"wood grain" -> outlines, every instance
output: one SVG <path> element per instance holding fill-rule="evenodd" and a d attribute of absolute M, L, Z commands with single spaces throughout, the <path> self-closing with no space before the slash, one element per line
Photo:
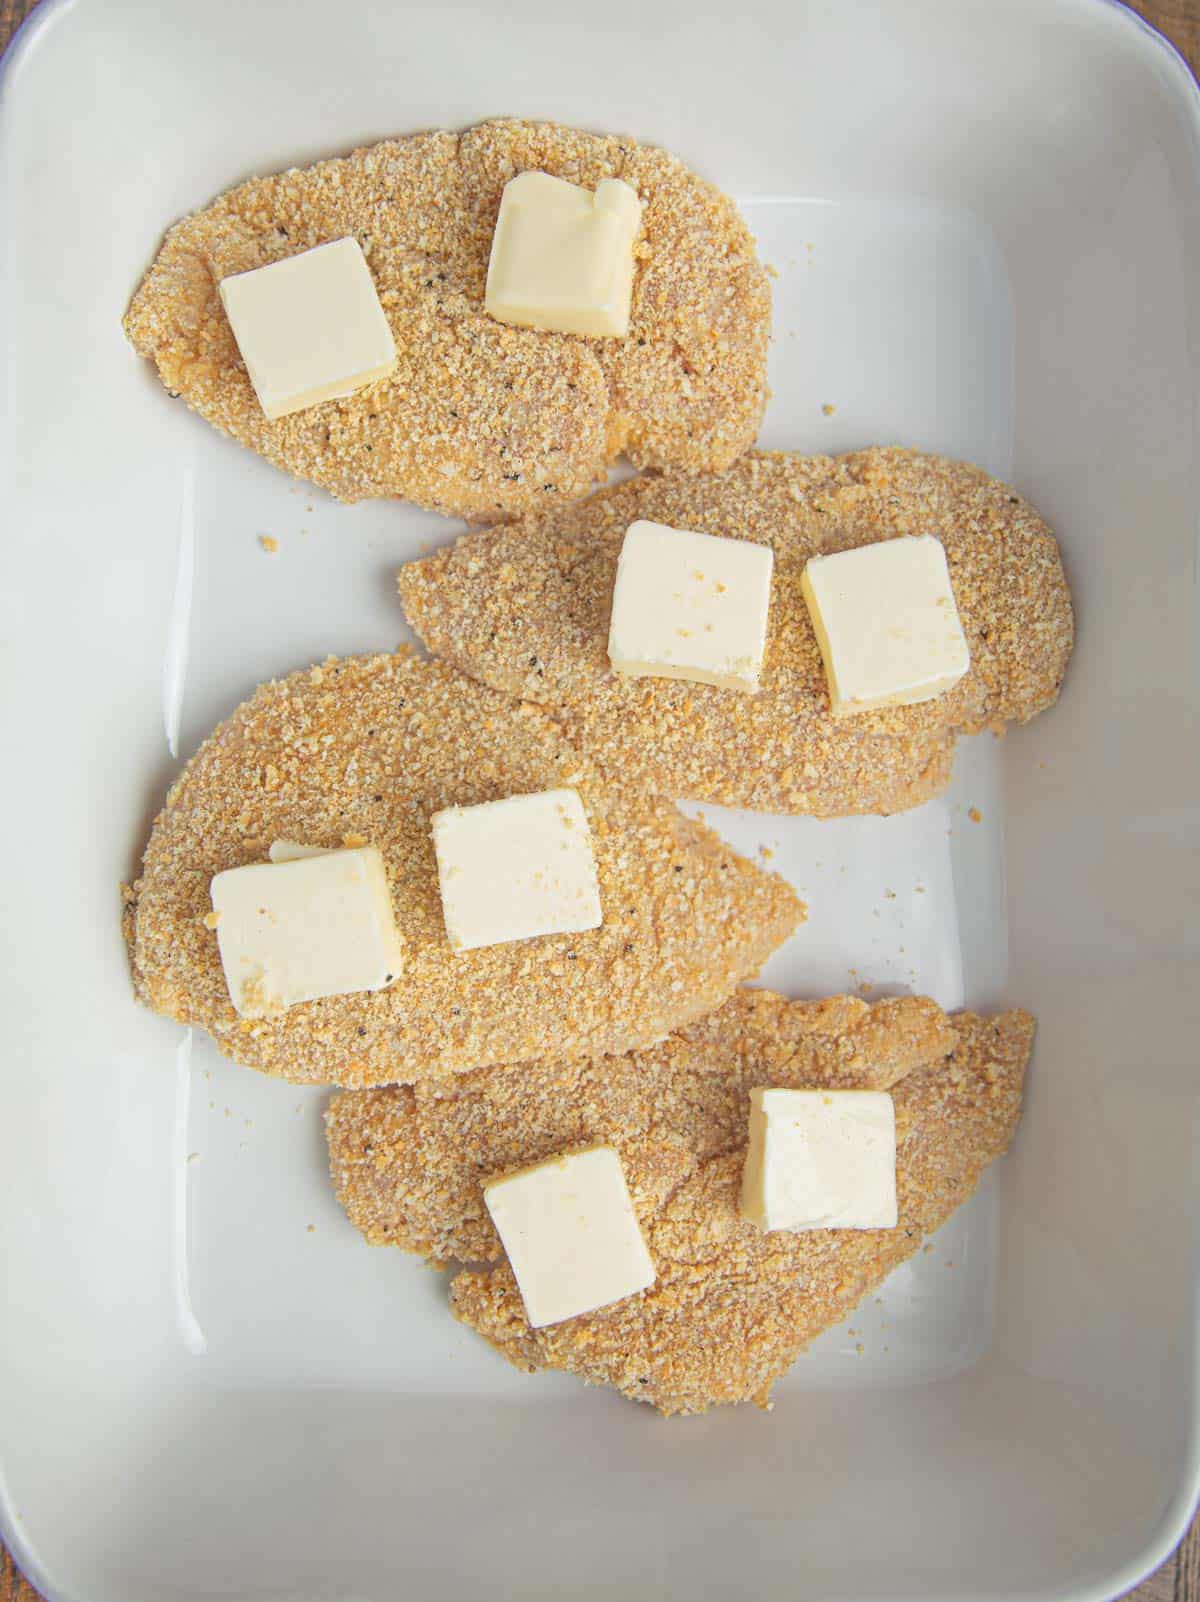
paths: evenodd
<path fill-rule="evenodd" d="M 35 7 L 37 0 L 0 0 L 0 50 L 6 47 L 9 40 L 19 24 Z M 8 1594 L 0 1589 L 0 1602 L 10 1602 Z"/>
<path fill-rule="evenodd" d="M 1198 1515 L 1176 1553 L 1161 1569 L 1128 1595 L 1127 1602 L 1200 1602 L 1200 1519 Z M 1134 8 L 1175 43 L 1195 71 L 1200 70 L 1200 0 L 1134 0 Z M 0 1544 L 0 1602 L 43 1602 L 39 1595 L 20 1575 L 6 1550 Z M 34 9 L 38 0 L 0 0 L 0 49 L 4 48 L 22 20 Z"/>

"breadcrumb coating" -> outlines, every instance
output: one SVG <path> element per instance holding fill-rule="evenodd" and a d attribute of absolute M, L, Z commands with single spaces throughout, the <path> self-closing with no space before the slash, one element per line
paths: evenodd
<path fill-rule="evenodd" d="M 765 403 L 771 292 L 751 235 L 731 201 L 663 150 L 550 124 L 500 119 L 460 132 L 431 132 L 390 140 L 314 166 L 249 180 L 172 227 L 124 317 L 125 332 L 138 353 L 154 361 L 165 386 L 217 427 L 294 475 L 318 483 L 344 502 L 379 496 L 400 497 L 440 512 L 491 518 L 570 500 L 592 489 L 622 450 L 639 466 L 699 469 L 726 466 L 752 443 Z M 503 186 L 516 172 L 543 170 L 591 189 L 604 177 L 624 178 L 644 201 L 630 329 L 625 339 L 590 339 L 505 326 L 484 313 L 483 298 L 493 230 Z M 219 280 L 352 234 L 363 246 L 400 358 L 394 374 L 355 393 L 271 422 L 262 414 L 220 301 Z"/>
<path fill-rule="evenodd" d="M 1056 700 L 1074 639 L 1072 608 L 1056 541 L 1032 507 L 1003 484 L 970 465 L 896 448 L 875 448 L 837 458 L 753 452 L 724 472 L 634 479 L 567 510 L 554 510 L 465 536 L 452 546 L 400 570 L 400 591 L 409 621 L 430 649 L 487 683 L 551 708 L 572 740 L 607 768 L 669 795 L 776 813 L 892 813 L 921 804 L 949 781 L 955 736 L 1028 720 Z M 611 670 L 606 650 L 615 570 L 625 529 L 637 518 L 772 545 L 776 561 L 761 690 L 750 695 L 678 680 L 622 677 Z M 933 534 L 942 540 L 972 662 L 958 686 L 934 701 L 833 718 L 825 671 L 799 581 L 808 557 L 909 534 Z"/>
<path fill-rule="evenodd" d="M 570 746 L 543 710 L 512 701 L 441 664 L 402 654 L 330 661 L 263 686 L 205 741 L 173 786 L 153 827 L 140 878 L 126 893 L 125 926 L 137 995 L 154 1010 L 209 1031 L 221 1051 L 237 1062 L 298 1083 L 371 1085 L 427 1079 L 554 1050 L 567 1057 L 633 1049 L 721 1003 L 798 924 L 804 908 L 784 881 L 745 860 L 662 801 L 633 788 L 616 794 Z M 383 854 L 406 955 L 400 979 L 386 990 L 301 1003 L 272 1018 L 238 1018 L 229 999 L 210 918 L 210 880 L 217 871 L 262 860 L 277 837 L 320 846 L 370 842 Z M 569 784 L 580 794 L 592 832 L 604 920 L 597 930 L 455 952 L 446 940 L 429 819 L 434 810 Z"/>
<path fill-rule="evenodd" d="M 770 992 L 739 990 L 722 1008 L 645 1051 L 572 1064 L 546 1060 L 471 1074 L 451 1083 L 342 1094 L 329 1106 L 327 1127 L 334 1187 L 351 1220 L 372 1243 L 398 1245 L 438 1262 L 463 1261 L 495 1265 L 459 1272 L 451 1288 L 451 1309 L 520 1368 L 562 1368 L 670 1413 L 698 1412 L 715 1403 L 768 1400 L 771 1384 L 821 1331 L 838 1322 L 970 1196 L 983 1169 L 1007 1148 L 1017 1122 L 1034 1024 L 1027 1013 L 947 1016 L 925 998 L 888 999 L 872 1005 L 846 995 L 815 1003 L 791 1002 Z M 658 1276 L 655 1286 L 604 1310 L 533 1331 L 482 1199 L 488 1178 L 579 1144 L 616 1145 Z M 762 1233 L 739 1215 L 749 1089 L 762 1086 L 891 1089 L 897 1110 L 899 1227 L 895 1230 Z"/>

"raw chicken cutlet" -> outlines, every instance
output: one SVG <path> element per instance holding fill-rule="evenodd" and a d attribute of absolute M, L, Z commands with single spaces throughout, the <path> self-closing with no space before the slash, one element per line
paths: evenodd
<path fill-rule="evenodd" d="M 663 150 L 546 123 L 497 120 L 460 132 L 430 132 L 392 140 L 308 168 L 252 179 L 171 228 L 123 323 L 135 350 L 154 362 L 166 387 L 218 428 L 297 477 L 312 480 L 346 502 L 376 496 L 399 497 L 441 512 L 491 518 L 571 499 L 588 491 L 622 451 L 640 466 L 700 469 L 726 466 L 752 443 L 765 403 L 771 294 L 751 236 L 731 201 Z M 485 314 L 483 300 L 493 229 L 504 184 L 526 170 L 540 170 L 590 189 L 607 176 L 625 179 L 644 202 L 630 329 L 623 339 L 588 339 L 503 325 Z M 393 375 L 352 394 L 270 422 L 257 400 L 218 294 L 219 280 L 349 235 L 362 246 L 395 340 L 399 361 Z"/>
<path fill-rule="evenodd" d="M 1056 541 L 1035 511 L 1008 487 L 971 466 L 905 450 L 876 448 L 837 458 L 754 452 L 721 473 L 642 477 L 599 494 L 587 502 L 464 536 L 456 544 L 401 569 L 400 590 L 408 618 L 428 647 L 482 681 L 550 708 L 572 740 L 607 768 L 665 794 L 777 813 L 892 813 L 924 803 L 948 784 L 956 736 L 1029 720 L 1056 700 L 1074 639 L 1072 607 Z M 625 530 L 638 519 L 772 546 L 775 562 L 766 654 L 760 690 L 753 695 L 674 679 L 619 676 L 606 652 L 614 577 Z M 832 717 L 824 666 L 800 585 L 808 558 L 910 534 L 934 534 L 943 544 L 972 662 L 955 688 L 933 701 Z"/>
<path fill-rule="evenodd" d="M 439 664 L 403 654 L 332 660 L 262 687 L 204 742 L 173 786 L 153 827 L 139 881 L 126 891 L 125 927 L 137 996 L 154 1010 L 208 1030 L 225 1056 L 288 1081 L 362 1086 L 433 1078 L 554 1050 L 566 1058 L 640 1047 L 718 1004 L 788 936 L 804 914 L 789 886 L 736 855 L 708 830 L 681 817 L 672 806 L 633 788 L 616 794 L 572 748 L 543 710 L 513 701 Z M 405 957 L 400 979 L 388 988 L 297 1004 L 276 1016 L 239 1019 L 230 1000 L 210 916 L 209 881 L 220 870 L 263 861 L 276 838 L 314 846 L 372 843 L 384 857 Z M 437 809 L 563 786 L 576 788 L 589 816 L 604 922 L 595 930 L 454 952 L 446 938 L 429 819 Z"/>
<path fill-rule="evenodd" d="M 1027 1013 L 945 1015 L 930 999 L 901 997 L 870 1005 L 845 995 L 816 1003 L 792 1002 L 766 991 L 740 990 L 720 1009 L 648 1049 L 569 1064 L 546 1060 L 481 1071 L 453 1081 L 337 1095 L 326 1116 L 333 1183 L 350 1219 L 371 1243 L 397 1245 L 435 1261 L 495 1264 L 458 1273 L 451 1287 L 451 1309 L 520 1368 L 561 1368 L 674 1414 L 751 1399 L 765 1406 L 772 1384 L 820 1332 L 837 1323 L 972 1195 L 983 1169 L 1006 1150 L 1016 1126 L 1035 1023 Z M 532 1330 L 483 1200 L 483 1185 L 498 1174 L 595 1142 L 617 1147 L 658 1278 L 651 1288 L 600 1311 Z M 750 1090 L 757 1086 L 891 1090 L 896 1109 L 899 1224 L 895 1230 L 760 1231 L 738 1211 Z"/>

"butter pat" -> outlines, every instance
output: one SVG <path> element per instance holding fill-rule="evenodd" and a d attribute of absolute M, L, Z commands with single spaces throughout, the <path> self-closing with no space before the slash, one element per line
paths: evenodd
<path fill-rule="evenodd" d="M 504 188 L 492 244 L 484 309 L 500 322 L 549 331 L 590 336 L 626 336 L 629 328 L 634 265 L 633 246 L 641 223 L 641 204 L 634 189 L 619 179 L 603 179 L 594 192 L 541 172 L 525 172 L 511 179 Z"/>
<path fill-rule="evenodd" d="M 619 559 L 613 598 L 608 651 L 614 670 L 627 675 L 678 678 L 741 691 L 757 691 L 765 650 L 774 554 L 769 547 L 742 540 L 710 536 L 639 519 L 627 529 Z"/>
<path fill-rule="evenodd" d="M 258 269 L 224 278 L 219 285 L 222 302 L 257 396 L 267 418 L 276 419 L 336 397 L 344 396 L 392 372 L 397 361 L 393 338 L 365 258 L 356 238 L 344 238 Z"/>
<path fill-rule="evenodd" d="M 382 856 L 375 847 L 322 851 L 316 855 L 226 870 L 212 878 L 211 894 L 219 951 L 231 1000 L 240 1016 L 269 1016 L 303 1001 L 384 988 L 401 972 L 402 952 Z"/>
<path fill-rule="evenodd" d="M 844 716 L 880 707 L 912 704 L 932 699 L 953 687 L 969 667 L 969 652 L 952 589 L 943 544 L 931 535 L 892 539 L 845 552 L 809 559 L 802 577 L 802 588 L 825 665 L 833 715 Z"/>
<path fill-rule="evenodd" d="M 564 788 L 436 812 L 431 819 L 447 935 L 453 948 L 464 950 L 551 934 L 578 932 L 598 927 L 602 921 L 596 870 L 587 817 L 576 790 Z"/>
<path fill-rule="evenodd" d="M 613 1147 L 601 1146 L 552 1159 L 487 1185 L 483 1196 L 516 1278 L 530 1324 L 537 1328 L 587 1313 L 634 1294 L 653 1284 L 656 1276 L 627 1188 L 619 1155 Z"/>
<path fill-rule="evenodd" d="M 284 839 L 276 839 L 269 848 L 268 855 L 270 863 L 274 864 L 305 859 L 328 854 L 332 848 L 323 848 L 304 844 Z"/>
<path fill-rule="evenodd" d="M 894 1106 L 891 1094 L 875 1092 L 772 1089 L 752 1090 L 748 1148 L 743 1175 L 742 1214 L 764 1230 L 863 1229 L 894 1229 L 898 1220 L 895 1172 L 896 1148 Z"/>

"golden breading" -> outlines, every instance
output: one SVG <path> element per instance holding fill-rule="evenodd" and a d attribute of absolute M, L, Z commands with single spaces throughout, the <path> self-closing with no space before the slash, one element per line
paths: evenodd
<path fill-rule="evenodd" d="M 711 833 L 642 791 L 613 793 L 543 711 L 512 701 L 440 664 L 403 654 L 330 661 L 261 688 L 205 741 L 172 788 L 150 836 L 140 880 L 127 892 L 125 923 L 137 995 L 155 1010 L 210 1031 L 222 1053 L 241 1063 L 295 1082 L 374 1085 L 434 1077 L 543 1052 L 548 1040 L 566 1057 L 632 1049 L 719 1004 L 794 929 L 804 910 L 786 883 L 739 857 Z M 275 1017 L 239 1020 L 230 1002 L 208 913 L 210 879 L 220 870 L 262 860 L 276 837 L 330 847 L 348 838 L 378 845 L 385 861 L 406 953 L 402 977 L 390 989 L 302 1003 Z M 429 816 L 440 808 L 566 785 L 576 788 L 590 817 L 604 919 L 597 930 L 455 952 L 445 937 Z"/>
<path fill-rule="evenodd" d="M 136 351 L 154 361 L 165 385 L 213 424 L 298 477 L 310 479 L 344 501 L 395 495 L 441 512 L 489 518 L 572 499 L 589 490 L 623 450 L 640 466 L 700 469 L 726 466 L 752 443 L 765 402 L 770 285 L 734 203 L 665 152 L 613 136 L 595 136 L 555 125 L 498 119 L 465 131 L 423 133 L 358 150 L 348 157 L 248 181 L 173 227 L 132 301 L 123 326 Z M 354 394 L 271 422 L 262 414 L 219 300 L 219 279 L 351 234 L 361 243 L 395 337 L 399 359 L 395 374 Z M 630 332 L 625 339 L 587 339 L 504 326 L 484 313 L 483 297 L 493 229 L 503 186 L 515 173 L 539 169 L 591 188 L 603 177 L 625 178 L 644 201 Z"/>
<path fill-rule="evenodd" d="M 719 1010 L 647 1051 L 571 1065 L 546 1061 L 466 1075 L 452 1083 L 338 1095 L 326 1115 L 334 1187 L 350 1218 L 371 1242 L 399 1245 L 437 1261 L 483 1261 L 498 1266 L 460 1272 L 450 1288 L 452 1309 L 522 1369 L 563 1368 L 670 1413 L 701 1411 L 715 1402 L 767 1401 L 771 1384 L 821 1331 L 837 1322 L 970 1196 L 985 1166 L 1006 1149 L 1018 1118 L 1034 1020 L 1018 1011 L 987 1019 L 967 1014 L 947 1017 L 929 999 L 790 1001 L 767 992 L 741 990 Z M 532 1331 L 482 1198 L 488 1178 L 569 1148 L 597 1142 L 617 1146 L 658 1276 L 655 1286 L 606 1310 Z M 897 1108 L 899 1227 L 892 1231 L 759 1232 L 738 1210 L 750 1088 L 764 1084 L 804 1087 L 891 1089 Z"/>
<path fill-rule="evenodd" d="M 671 795 L 778 813 L 892 813 L 922 803 L 948 783 L 955 736 L 1027 720 L 1055 701 L 1074 638 L 1072 609 L 1056 542 L 1034 510 L 1006 486 L 967 465 L 899 449 L 878 448 L 838 458 L 752 453 L 723 473 L 640 478 L 603 492 L 585 503 L 473 534 L 400 572 L 400 590 L 409 621 L 431 649 L 487 683 L 552 708 L 573 741 L 608 768 Z M 609 666 L 607 642 L 614 574 L 625 529 L 637 518 L 772 545 L 776 560 L 762 689 L 751 695 L 677 680 L 619 677 Z M 832 718 L 823 664 L 799 582 L 808 557 L 908 534 L 935 534 L 943 543 L 971 654 L 971 669 L 953 690 L 932 702 Z"/>

